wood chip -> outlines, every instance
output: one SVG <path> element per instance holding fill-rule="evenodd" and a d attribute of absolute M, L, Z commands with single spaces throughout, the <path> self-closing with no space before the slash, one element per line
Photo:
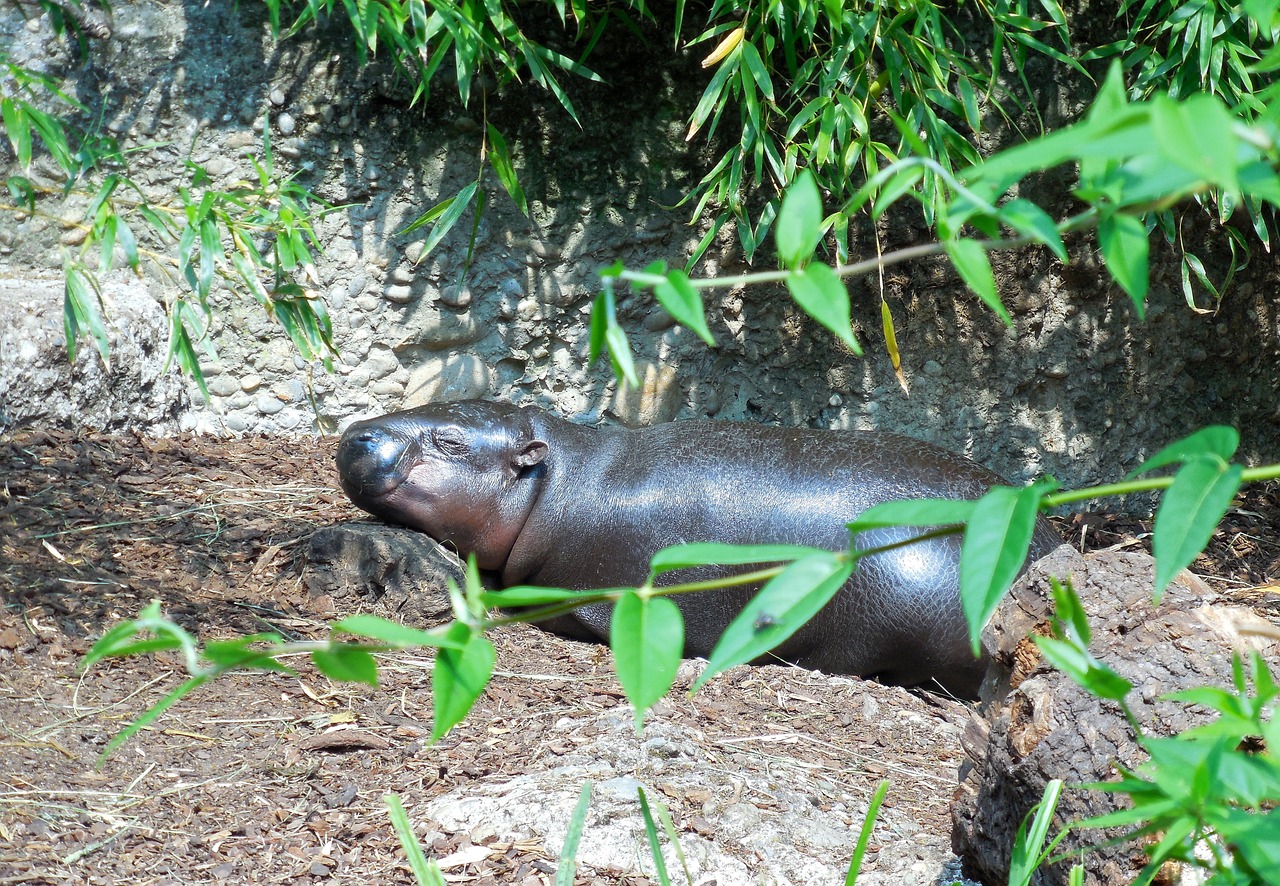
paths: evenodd
<path fill-rule="evenodd" d="M 307 750 L 348 750 L 359 749 L 386 750 L 391 748 L 392 744 L 380 735 L 360 729 L 337 729 L 300 739 L 296 744 L 299 748 Z"/>

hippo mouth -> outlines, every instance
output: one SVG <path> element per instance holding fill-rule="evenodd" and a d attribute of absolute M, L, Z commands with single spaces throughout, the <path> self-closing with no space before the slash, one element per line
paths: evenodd
<path fill-rule="evenodd" d="M 349 497 L 358 504 L 382 500 L 395 493 L 410 476 L 416 464 L 417 447 L 413 442 L 389 435 L 376 429 L 351 429 L 342 437 L 337 450 L 336 459 L 341 485 Z"/>

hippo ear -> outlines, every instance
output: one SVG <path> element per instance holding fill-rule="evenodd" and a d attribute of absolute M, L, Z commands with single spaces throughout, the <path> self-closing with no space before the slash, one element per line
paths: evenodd
<path fill-rule="evenodd" d="M 548 444 L 540 440 L 533 440 L 524 444 L 514 456 L 512 465 L 523 468 L 531 467 L 542 462 L 545 458 L 549 450 Z"/>

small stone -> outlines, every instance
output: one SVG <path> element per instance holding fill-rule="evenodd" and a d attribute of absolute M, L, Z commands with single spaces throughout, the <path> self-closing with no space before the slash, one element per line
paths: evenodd
<path fill-rule="evenodd" d="M 414 296 L 410 287 L 406 285 L 394 285 L 386 287 L 384 291 L 384 296 L 388 301 L 398 304 L 405 304 L 413 300 Z"/>
<path fill-rule="evenodd" d="M 451 285 L 443 288 L 440 292 L 439 298 L 440 302 L 450 308 L 459 309 L 468 307 L 472 301 L 472 295 L 469 287 L 455 285 Z"/>
<path fill-rule="evenodd" d="M 267 394 L 263 394 L 257 398 L 255 405 L 258 412 L 264 415 L 273 415 L 280 412 L 284 408 L 284 404 L 279 398 Z"/>
<path fill-rule="evenodd" d="M 296 121 L 292 114 L 286 113 L 280 114 L 277 118 L 277 126 L 280 133 L 286 136 L 292 135 L 296 129 Z"/>
<path fill-rule="evenodd" d="M 538 240 L 530 240 L 530 249 L 534 255 L 543 260 L 555 260 L 561 258 L 561 253 L 559 249 L 548 245 L 542 241 Z"/>
<path fill-rule="evenodd" d="M 296 380 L 278 382 L 272 386 L 271 393 L 276 399 L 282 402 L 297 402 L 302 400 L 305 394 L 301 382 Z"/>
<path fill-rule="evenodd" d="M 927 360 L 923 367 L 924 373 L 928 375 L 939 375 L 943 372 L 942 367 L 937 361 L 931 360 Z"/>
<path fill-rule="evenodd" d="M 263 381 L 261 377 L 257 375 L 251 375 L 242 379 L 240 383 L 241 390 L 247 393 L 251 393 L 255 391 L 262 385 Z"/>
<path fill-rule="evenodd" d="M 271 90 L 268 97 L 272 105 L 279 107 L 284 105 L 286 98 L 282 90 L 278 87 Z"/>
<path fill-rule="evenodd" d="M 488 365 L 481 359 L 471 354 L 460 354 L 426 360 L 413 369 L 405 389 L 403 408 L 410 408 L 439 400 L 456 400 L 477 398 L 489 392 L 490 375 Z"/>
<path fill-rule="evenodd" d="M 389 275 L 389 279 L 392 283 L 404 285 L 411 284 L 415 278 L 414 270 L 410 267 L 401 265 L 394 269 Z"/>
<path fill-rule="evenodd" d="M 219 375 L 207 384 L 209 392 L 215 396 L 228 397 L 241 391 L 240 383 L 233 377 L 229 375 Z"/>
<path fill-rule="evenodd" d="M 224 419 L 224 423 L 227 428 L 232 431 L 238 433 L 246 431 L 248 426 L 246 419 L 242 416 L 235 413 L 227 415 Z"/>
<path fill-rule="evenodd" d="M 664 331 L 675 326 L 677 321 L 664 309 L 655 307 L 643 319 L 642 324 L 646 330 L 653 332 L 659 332 Z"/>
<path fill-rule="evenodd" d="M 387 380 L 383 380 L 372 384 L 369 389 L 373 395 L 386 397 L 393 396 L 397 396 L 403 393 L 404 387 L 403 383 Z"/>

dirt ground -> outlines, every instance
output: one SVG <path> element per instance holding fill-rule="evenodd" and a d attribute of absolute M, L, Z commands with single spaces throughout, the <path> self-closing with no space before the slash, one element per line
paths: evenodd
<path fill-rule="evenodd" d="M 408 808 L 497 773 L 510 774 L 567 751 L 565 736 L 550 727 L 563 718 L 625 705 L 603 648 L 560 640 L 523 625 L 497 632 L 498 674 L 465 724 L 430 747 L 429 661 L 408 655 L 384 661 L 380 690 L 332 684 L 300 660 L 297 676 L 237 675 L 188 696 L 97 769 L 96 756 L 119 729 L 181 682 L 181 662 L 174 656 L 113 661 L 80 675 L 77 660 L 103 631 L 158 598 L 168 614 L 205 640 L 267 630 L 297 638 L 322 638 L 327 620 L 351 612 L 356 601 L 307 596 L 298 570 L 308 536 L 319 527 L 363 517 L 338 492 L 332 472 L 332 441 L 138 437 L 22 431 L 0 439 L 0 769 L 0 883 L 412 883 L 382 802 L 384 793 L 398 792 Z M 834 786 L 864 802 L 878 777 L 894 780 L 889 807 L 907 810 L 927 831 L 948 833 L 947 808 L 960 755 L 957 742 L 941 748 L 913 730 L 851 730 L 844 709 L 858 704 L 858 681 L 819 684 L 798 668 L 739 668 L 692 698 L 675 694 L 657 709 L 656 719 L 694 726 L 725 745 L 754 734 L 804 736 L 771 744 L 766 754 L 734 756 L 734 766 L 798 765 L 826 772 Z M 1195 568 L 1223 592 L 1280 616 L 1280 483 L 1242 494 Z M 551 883 L 558 846 L 504 841 L 490 830 L 450 833 L 419 827 L 419 835 L 454 883 Z M 1066 536 L 1090 548 L 1147 544 L 1149 523 L 1112 514 L 1059 519 Z M 682 829 L 699 830 L 696 796 L 663 795 Z M 579 869 L 578 883 L 648 883 L 633 871 Z M 963 722 L 964 706 L 924 694 L 939 719 Z"/>

